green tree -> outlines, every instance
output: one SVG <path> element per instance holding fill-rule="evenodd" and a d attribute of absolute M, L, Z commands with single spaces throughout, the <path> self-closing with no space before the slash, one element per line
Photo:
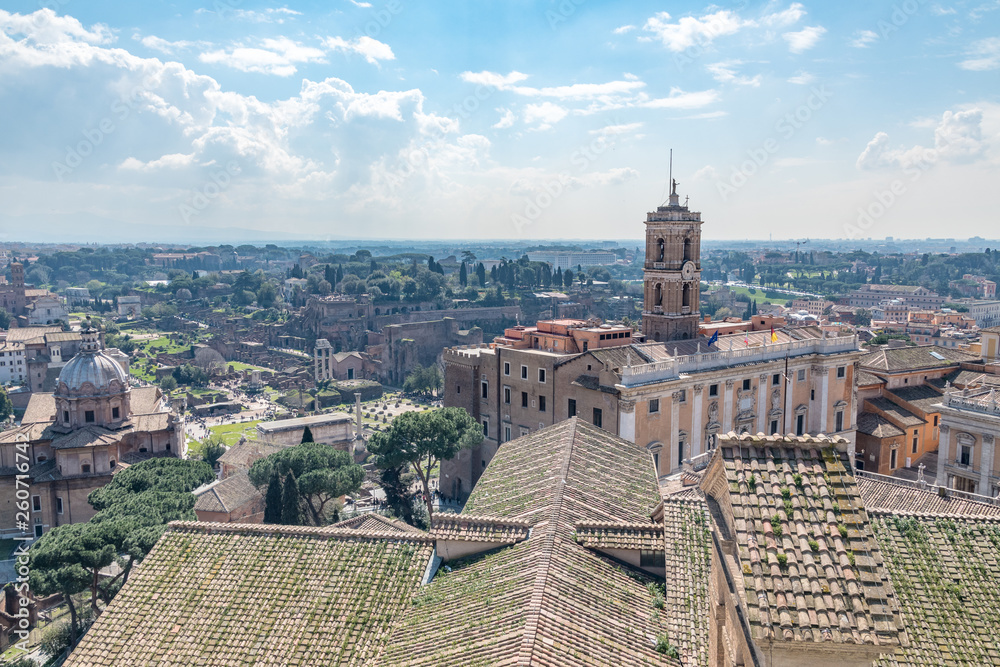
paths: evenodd
<path fill-rule="evenodd" d="M 214 469 L 219 459 L 226 451 L 226 447 L 221 437 L 217 435 L 212 435 L 205 443 L 203 448 L 202 459 Z"/>
<path fill-rule="evenodd" d="M 307 443 L 316 442 L 310 428 L 307 424 L 304 429 L 302 438 L 300 443 Z"/>
<path fill-rule="evenodd" d="M 9 312 L 2 308 L 0 308 L 0 329 L 9 329 L 11 321 L 11 316 Z"/>
<path fill-rule="evenodd" d="M 870 311 L 866 309 L 860 309 L 855 312 L 854 320 L 857 324 L 863 326 L 870 326 L 872 317 Z"/>
<path fill-rule="evenodd" d="M 301 519 L 299 489 L 294 474 L 290 471 L 285 477 L 282 495 L 282 499 L 281 522 L 285 525 L 301 525 Z"/>
<path fill-rule="evenodd" d="M 480 262 L 476 268 L 476 272 L 480 287 L 486 287 L 486 275 L 484 263 Z"/>
<path fill-rule="evenodd" d="M 281 478 L 277 469 L 273 467 L 271 475 L 268 481 L 268 485 L 265 497 L 265 506 L 263 522 L 267 524 L 277 524 L 281 522 L 282 506 L 282 491 Z"/>
<path fill-rule="evenodd" d="M 160 382 L 160 387 L 164 392 L 168 393 L 173 391 L 177 388 L 178 384 L 176 379 L 171 375 L 164 377 Z"/>
<path fill-rule="evenodd" d="M 0 421 L 3 421 L 9 418 L 13 413 L 13 405 L 5 388 L 0 384 Z"/>
<path fill-rule="evenodd" d="M 429 519 L 433 518 L 433 508 L 429 482 L 433 469 L 443 460 L 452 459 L 459 451 L 481 444 L 483 437 L 482 427 L 462 408 L 449 407 L 427 412 L 407 412 L 397 417 L 386 431 L 375 433 L 369 443 L 368 449 L 376 456 L 376 466 L 382 470 L 407 465 L 421 481 Z"/>
<path fill-rule="evenodd" d="M 354 462 L 352 455 L 322 443 L 304 443 L 284 449 L 254 463 L 250 468 L 249 475 L 252 483 L 260 489 L 270 480 L 275 469 L 281 476 L 291 471 L 296 477 L 300 498 L 313 525 L 324 525 L 331 508 L 339 497 L 357 491 L 364 479 L 364 470 Z"/>
<path fill-rule="evenodd" d="M 414 504 L 415 494 L 411 489 L 416 477 L 409 469 L 409 464 L 404 463 L 397 466 L 387 468 L 380 471 L 379 483 L 385 494 L 388 507 L 395 516 L 409 524 L 422 529 L 429 527 L 418 519 L 414 512 Z"/>
<path fill-rule="evenodd" d="M 432 394 L 442 388 L 443 382 L 439 369 L 435 364 L 428 367 L 424 367 L 417 365 L 405 378 L 403 387 L 404 391 L 412 393 Z"/>
<path fill-rule="evenodd" d="M 262 308 L 270 308 L 275 304 L 278 294 L 275 285 L 271 282 L 264 282 L 256 292 L 256 298 L 258 305 Z"/>
<path fill-rule="evenodd" d="M 468 284 L 468 276 L 466 263 L 463 261 L 460 266 L 459 275 L 459 282 L 462 287 L 466 287 Z"/>

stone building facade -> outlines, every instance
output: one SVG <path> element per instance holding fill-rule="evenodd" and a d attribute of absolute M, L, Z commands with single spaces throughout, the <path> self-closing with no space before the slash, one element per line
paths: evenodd
<path fill-rule="evenodd" d="M 976 390 L 948 391 L 942 398 L 940 409 L 942 417 L 937 467 L 937 485 L 962 491 L 995 497 L 1000 496 L 1000 457 L 996 456 L 996 445 L 1000 435 L 1000 392 L 995 388 L 983 388 Z"/>

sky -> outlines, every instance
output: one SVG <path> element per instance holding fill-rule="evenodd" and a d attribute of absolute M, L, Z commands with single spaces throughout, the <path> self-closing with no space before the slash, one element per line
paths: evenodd
<path fill-rule="evenodd" d="M 0 14 L 0 221 L 0 241 L 77 239 L 111 243 L 171 232 L 182 237 L 351 239 L 496 238 L 526 239 L 641 238 L 646 213 L 667 200 L 670 150 L 679 193 L 704 219 L 703 234 L 708 239 L 1000 237 L 1000 219 L 993 199 L 1000 168 L 1000 0 L 961 1 L 702 3 L 586 0 L 496 1 L 329 0 L 266 5 L 246 0 L 115 3 L 98 0 L 6 1 Z"/>

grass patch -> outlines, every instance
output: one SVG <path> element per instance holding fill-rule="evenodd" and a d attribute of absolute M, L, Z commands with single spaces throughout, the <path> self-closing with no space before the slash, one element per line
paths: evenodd
<path fill-rule="evenodd" d="M 784 305 L 797 297 L 785 295 L 760 288 L 755 288 L 757 293 L 751 294 L 749 288 L 744 287 L 730 286 L 729 289 L 735 294 L 742 295 L 747 300 L 756 300 L 759 307 L 765 300 L 773 304 Z"/>
<path fill-rule="evenodd" d="M 233 424 L 226 424 L 208 427 L 211 434 L 220 436 L 226 446 L 232 446 L 238 443 L 241 436 L 246 436 L 248 440 L 255 438 L 257 432 L 256 427 L 261 420 L 256 420 L 247 422 L 241 422 Z"/>
<path fill-rule="evenodd" d="M 273 369 L 253 365 L 235 361 L 225 362 L 227 368 L 230 367 L 237 371 L 247 371 L 258 370 L 266 372 L 274 372 Z"/>

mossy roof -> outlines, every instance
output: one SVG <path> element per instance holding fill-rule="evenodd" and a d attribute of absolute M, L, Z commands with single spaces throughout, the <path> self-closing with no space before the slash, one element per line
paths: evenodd
<path fill-rule="evenodd" d="M 430 538 L 416 534 L 385 531 L 366 534 L 350 529 L 321 529 L 263 525 L 174 522 L 66 661 L 66 667 L 94 667 L 132 665 L 184 666 L 291 665 L 303 666 L 377 664 L 395 622 L 408 605 L 425 571 L 433 548 Z"/>

